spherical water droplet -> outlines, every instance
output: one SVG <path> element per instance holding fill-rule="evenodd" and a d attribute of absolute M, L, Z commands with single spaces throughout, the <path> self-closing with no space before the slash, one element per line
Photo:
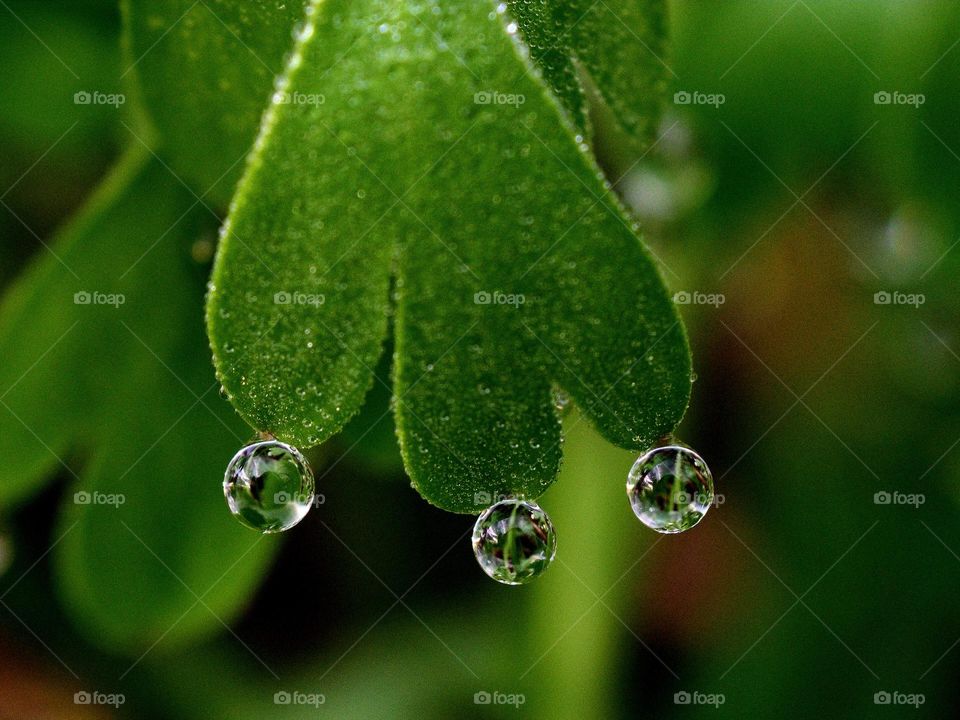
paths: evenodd
<path fill-rule="evenodd" d="M 569 411 L 571 407 L 571 398 L 565 391 L 558 389 L 553 392 L 553 400 L 555 409 L 562 415 L 566 415 Z"/>
<path fill-rule="evenodd" d="M 276 440 L 267 440 L 247 445 L 236 454 L 228 465 L 223 484 L 224 494 L 231 512 L 242 524 L 264 533 L 275 533 L 290 529 L 302 520 L 313 503 L 315 484 L 313 474 L 308 462 L 296 448 Z"/>
<path fill-rule="evenodd" d="M 634 512 L 645 525 L 658 532 L 669 534 L 678 533 L 692 528 L 704 517 L 714 498 L 713 480 L 712 475 L 704 460 L 695 451 L 683 446 L 674 444 L 654 448 L 638 458 L 628 474 L 627 493 Z"/>
<path fill-rule="evenodd" d="M 556 551 L 556 533 L 548 515 L 534 502 L 515 499 L 505 499 L 491 506 L 478 517 L 473 531 L 472 544 L 477 561 L 488 576 L 503 584 L 516 585 L 528 583 L 543 573 L 554 559 Z"/>

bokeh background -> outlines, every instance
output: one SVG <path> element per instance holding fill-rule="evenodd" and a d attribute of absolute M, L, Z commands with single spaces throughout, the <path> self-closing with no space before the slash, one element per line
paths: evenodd
<path fill-rule="evenodd" d="M 90 629 L 89 609 L 60 587 L 64 569 L 55 567 L 58 509 L 87 462 L 81 443 L 50 471 L 50 483 L 3 506 L 0 542 L 0 717 L 272 718 L 487 717 L 581 718 L 953 716 L 960 659 L 958 476 L 960 469 L 960 349 L 957 288 L 960 250 L 960 6 L 951 1 L 850 0 L 676 1 L 671 4 L 671 93 L 657 142 L 642 159 L 625 153 L 613 134 L 603 134 L 598 146 L 609 175 L 640 218 L 672 292 L 680 292 L 697 374 L 692 405 L 678 434 L 708 459 L 722 501 L 693 532 L 658 538 L 633 518 L 622 487 L 633 457 L 600 441 L 574 411 L 567 419 L 566 461 L 561 479 L 541 500 L 559 530 L 556 566 L 530 588 L 497 587 L 477 569 L 467 541 L 471 520 L 432 509 L 408 487 L 394 445 L 385 392 L 375 390 L 362 418 L 313 456 L 325 503 L 282 539 L 262 583 L 227 620 L 204 615 L 194 635 L 160 634 L 134 650 Z M 85 87 L 121 88 L 120 16 L 111 1 L 40 2 L 5 0 L 0 8 L 0 149 L 0 283 L 8 284 L 38 256 L 132 142 L 121 107 L 75 105 L 72 95 Z M 124 603 L 126 575 L 163 570 L 129 536 L 126 544 L 95 547 L 118 571 L 97 576 L 100 614 Z M 160 472 L 144 493 L 175 508 L 193 500 Z M 123 693 L 121 707 L 76 705 L 74 692 Z M 323 705 L 277 705 L 277 692 L 323 694 Z M 480 705 L 473 699 L 480 692 L 522 695 L 522 705 Z M 201 243 L 191 246 L 201 279 L 210 263 Z M 188 612 L 198 595 L 186 587 L 176 601 Z M 219 492 L 219 476 L 193 478 Z M 194 553 L 217 555 L 219 547 L 195 547 Z"/>

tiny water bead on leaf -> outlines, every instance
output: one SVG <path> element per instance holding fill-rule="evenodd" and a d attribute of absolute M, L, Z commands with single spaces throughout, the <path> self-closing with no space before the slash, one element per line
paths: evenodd
<path fill-rule="evenodd" d="M 243 525 L 264 533 L 276 533 L 290 529 L 303 519 L 313 503 L 315 486 L 314 476 L 308 462 L 296 448 L 273 439 L 249 443 L 235 455 L 228 465 L 223 484 L 224 494 L 231 512 Z"/>
<path fill-rule="evenodd" d="M 477 561 L 488 576 L 503 584 L 516 585 L 528 583 L 543 573 L 554 559 L 556 551 L 556 534 L 550 518 L 535 502 L 516 499 L 507 499 L 496 503 L 484 511 L 477 519 L 472 536 L 472 544 Z"/>
<path fill-rule="evenodd" d="M 638 458 L 629 472 L 626 488 L 633 511 L 644 524 L 657 532 L 671 534 L 682 532 L 693 527 L 704 517 L 714 498 L 713 480 L 711 472 L 703 459 L 695 451 L 683 446 L 674 444 L 654 448 Z"/>

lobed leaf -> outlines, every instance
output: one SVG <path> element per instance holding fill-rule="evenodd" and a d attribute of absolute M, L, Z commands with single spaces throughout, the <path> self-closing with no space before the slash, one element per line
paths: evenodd
<path fill-rule="evenodd" d="M 221 239 L 208 306 L 208 327 L 219 375 L 234 404 L 251 424 L 296 444 L 313 445 L 337 432 L 363 401 L 386 332 L 391 268 L 396 286 L 395 414 L 405 466 L 422 496 L 449 511 L 474 512 L 498 493 L 537 496 L 556 478 L 560 460 L 560 428 L 551 397 L 554 384 L 565 388 L 608 441 L 638 449 L 675 428 L 685 410 L 691 379 L 685 333 L 654 266 L 588 152 L 574 140 L 556 98 L 540 78 L 508 18 L 486 2 L 455 0 L 442 6 L 386 0 L 329 0 L 310 4 L 306 24 L 278 89 L 287 95 L 324 96 L 324 103 L 276 103 L 269 109 Z M 508 87 L 513 101 L 488 100 Z"/>
<path fill-rule="evenodd" d="M 622 128 L 641 148 L 652 139 L 671 71 L 665 61 L 667 0 L 508 0 L 507 4 L 544 78 L 563 103 L 578 131 L 586 137 L 590 136 L 584 89 L 584 83 L 592 83 Z"/>

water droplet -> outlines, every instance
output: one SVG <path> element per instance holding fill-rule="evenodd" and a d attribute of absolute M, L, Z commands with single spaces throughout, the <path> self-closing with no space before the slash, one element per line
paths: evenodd
<path fill-rule="evenodd" d="M 548 515 L 535 502 L 516 499 L 505 499 L 491 506 L 478 517 L 473 531 L 472 544 L 477 561 L 486 574 L 498 582 L 509 585 L 516 585 L 528 583 L 543 573 L 554 559 L 556 552 L 556 533 Z"/>
<path fill-rule="evenodd" d="M 553 392 L 553 400 L 555 409 L 562 415 L 566 415 L 569 411 L 571 407 L 571 398 L 565 391 L 558 389 Z"/>
<path fill-rule="evenodd" d="M 712 475 L 704 460 L 690 448 L 677 444 L 671 444 L 652 449 L 638 458 L 628 474 L 627 493 L 634 512 L 645 525 L 658 532 L 669 534 L 678 533 L 692 528 L 703 518 L 713 501 L 714 492 Z"/>
<path fill-rule="evenodd" d="M 276 440 L 267 440 L 249 444 L 241 449 L 228 464 L 223 484 L 224 494 L 231 512 L 242 524 L 264 533 L 274 533 L 288 530 L 301 521 L 310 509 L 314 497 L 315 481 L 308 462 L 296 448 Z"/>

